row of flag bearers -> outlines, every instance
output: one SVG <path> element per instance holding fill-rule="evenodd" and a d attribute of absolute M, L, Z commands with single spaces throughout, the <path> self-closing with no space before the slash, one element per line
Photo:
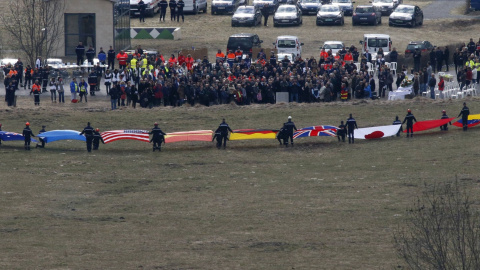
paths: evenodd
<path fill-rule="evenodd" d="M 76 132 L 77 136 L 84 136 L 88 152 L 99 149 L 100 143 L 106 144 L 98 128 L 94 129 L 89 121 L 86 126 L 80 133 Z M 345 138 L 348 133 L 348 142 L 354 144 L 354 137 L 355 129 L 359 129 L 356 122 L 351 113 L 345 124 L 342 120 L 338 127 L 333 127 L 338 140 L 345 142 Z M 276 137 L 280 143 L 288 147 L 288 140 L 293 148 L 294 131 L 298 131 L 291 117 L 289 115 L 287 122 L 285 122 L 280 130 L 276 133 Z M 234 132 L 226 122 L 224 118 L 214 133 L 212 141 L 217 140 L 217 149 L 226 149 L 226 143 L 229 138 L 229 133 Z M 153 151 L 161 151 L 161 144 L 165 142 L 165 138 L 166 134 L 159 127 L 155 121 L 153 129 L 150 132 L 146 131 L 142 131 L 148 140 L 149 136 L 147 134 L 152 135 L 149 143 L 153 143 Z M 407 138 L 413 137 L 413 126 L 417 121 L 409 108 L 403 122 L 401 122 L 397 116 L 392 125 L 400 125 L 399 130 L 395 129 L 398 137 L 403 130 L 402 125 L 406 123 L 406 128 Z M 34 134 L 30 127 L 30 123 L 26 122 L 22 134 L 25 144 L 25 150 L 31 150 L 30 145 Z M 462 126 L 464 131 L 468 130 L 469 117 L 470 113 L 469 109 L 464 102 L 462 109 L 457 117 L 462 117 Z M 42 126 L 42 128 L 39 132 L 39 137 L 40 144 L 36 144 L 36 148 L 44 148 L 45 144 L 44 137 L 40 136 L 41 134 L 46 132 L 46 126 Z M 440 129 L 444 131 L 448 131 L 448 124 L 452 125 L 451 121 L 446 120 L 445 124 L 441 123 Z M 449 118 L 444 109 L 441 118 L 442 120 L 455 118 Z M 0 132 L 2 132 L 2 126 L 0 123 Z M 0 138 L 0 146 L 1 144 L 1 136 Z"/>

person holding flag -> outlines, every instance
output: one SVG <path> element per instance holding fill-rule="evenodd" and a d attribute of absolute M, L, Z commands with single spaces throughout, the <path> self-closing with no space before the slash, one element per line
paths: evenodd
<path fill-rule="evenodd" d="M 464 101 L 462 110 L 461 110 L 459 115 L 457 117 L 463 116 L 462 117 L 463 131 L 467 131 L 468 127 L 468 119 L 469 113 L 470 115 L 469 109 L 466 105 L 466 104 Z"/>
<path fill-rule="evenodd" d="M 99 128 L 96 128 L 93 134 L 93 150 L 98 150 L 100 141 L 104 144 L 106 144 L 105 143 L 100 133 L 98 132 L 100 131 Z"/>
<path fill-rule="evenodd" d="M 38 144 L 37 143 L 35 148 L 44 148 L 45 146 L 45 141 L 41 138 L 39 138 L 39 139 L 41 143 L 41 145 Z M 43 125 L 41 130 L 40 130 L 38 134 L 40 135 L 41 134 L 47 131 L 45 129 L 46 127 L 47 126 Z"/>
<path fill-rule="evenodd" d="M 290 141 L 292 148 L 293 146 L 293 130 L 297 131 L 297 129 L 294 123 L 293 121 L 292 123 L 292 117 L 290 116 L 288 116 L 288 121 L 284 123 L 283 128 L 286 129 L 286 138 L 284 139 L 284 143 L 285 147 L 288 147 L 288 140 L 290 137 Z"/>
<path fill-rule="evenodd" d="M 93 140 L 94 130 L 91 126 L 90 122 L 88 122 L 87 125 L 79 135 L 84 135 L 86 138 L 87 151 L 90 152 L 91 152 L 92 148 L 92 144 Z"/>
<path fill-rule="evenodd" d="M 31 137 L 33 137 L 35 136 L 30 128 L 30 123 L 28 122 L 26 122 L 25 127 L 23 130 L 22 134 L 24 137 L 25 146 L 25 150 L 30 150 Z"/>
<path fill-rule="evenodd" d="M 354 141 L 354 129 L 358 129 L 358 127 L 356 121 L 353 117 L 351 113 L 349 116 L 349 117 L 346 122 L 348 130 L 348 136 L 349 144 L 352 143 L 353 145 Z"/>
<path fill-rule="evenodd" d="M 396 135 L 398 137 L 399 137 L 401 132 L 403 132 L 402 122 L 400 121 L 398 116 L 397 115 L 395 121 L 393 121 L 392 125 L 400 125 L 400 127 Z"/>
<path fill-rule="evenodd" d="M 151 141 L 150 139 L 151 144 L 153 141 L 153 151 L 154 153 L 156 149 L 157 150 L 161 151 L 161 144 L 165 142 L 164 137 L 166 134 L 158 127 L 158 123 L 156 122 L 154 123 L 154 127 L 152 130 L 149 134 L 151 134 L 153 135 Z"/>
<path fill-rule="evenodd" d="M 229 131 L 232 132 L 233 132 L 231 128 L 229 126 L 225 121 L 225 118 L 223 118 L 222 122 L 219 126 L 217 130 L 221 131 L 220 132 L 220 136 L 221 140 L 219 141 L 217 141 L 217 148 L 219 149 L 221 148 L 222 140 L 223 142 L 223 149 L 226 149 L 226 142 L 228 138 Z"/>
<path fill-rule="evenodd" d="M 442 111 L 442 115 L 441 119 L 447 119 L 449 118 L 448 115 L 447 115 L 445 110 Z M 446 124 L 442 126 L 440 126 L 440 130 L 447 131 L 448 131 L 448 123 Z M 451 122 L 449 122 L 450 126 L 451 124 Z"/>
<path fill-rule="evenodd" d="M 413 114 L 412 114 L 410 109 L 408 109 L 407 112 L 407 114 L 403 122 L 402 121 L 402 126 L 406 121 L 407 125 L 407 138 L 409 137 L 413 137 L 413 121 L 417 122 L 417 121 Z"/>
<path fill-rule="evenodd" d="M 340 141 L 345 142 L 346 129 L 346 125 L 344 125 L 344 121 L 341 121 L 341 124 L 339 125 L 339 129 L 337 129 L 337 136 L 339 143 Z"/>

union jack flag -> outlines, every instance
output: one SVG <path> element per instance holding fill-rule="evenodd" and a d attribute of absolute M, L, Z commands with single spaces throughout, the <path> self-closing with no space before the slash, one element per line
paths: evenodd
<path fill-rule="evenodd" d="M 294 139 L 304 137 L 323 136 L 327 136 L 336 137 L 336 131 L 339 127 L 331 126 L 310 126 L 312 127 L 308 127 L 300 129 L 295 132 L 293 136 Z"/>
<path fill-rule="evenodd" d="M 114 141 L 127 139 L 148 142 L 150 141 L 149 134 L 150 133 L 146 130 L 114 130 L 110 131 L 106 131 L 101 133 L 101 136 L 104 141 L 105 144 L 109 143 Z"/>

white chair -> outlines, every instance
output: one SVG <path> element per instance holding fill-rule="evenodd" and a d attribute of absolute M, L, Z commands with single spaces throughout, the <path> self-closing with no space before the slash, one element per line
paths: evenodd
<path fill-rule="evenodd" d="M 397 66 L 397 62 L 392 62 L 390 63 L 391 67 L 390 68 L 394 75 L 396 75 Z"/>
<path fill-rule="evenodd" d="M 440 76 L 444 76 L 445 74 L 445 72 L 438 72 L 439 77 Z"/>
<path fill-rule="evenodd" d="M 356 62 L 358 63 L 354 63 L 358 72 L 360 69 L 360 63 Z"/>
<path fill-rule="evenodd" d="M 367 62 L 368 72 L 369 75 L 373 77 L 375 73 L 375 69 L 373 64 L 369 62 Z"/>

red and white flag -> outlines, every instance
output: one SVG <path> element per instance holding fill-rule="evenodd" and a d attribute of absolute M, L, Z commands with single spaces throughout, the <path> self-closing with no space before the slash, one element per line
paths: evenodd
<path fill-rule="evenodd" d="M 106 131 L 101 133 L 101 136 L 104 141 L 105 144 L 115 141 L 120 140 L 125 140 L 125 139 L 142 141 L 146 142 L 150 142 L 149 133 L 147 130 L 113 130 L 111 131 Z"/>
<path fill-rule="evenodd" d="M 386 126 L 380 126 L 364 128 L 355 129 L 354 132 L 354 138 L 357 139 L 375 139 L 392 136 L 395 136 L 398 132 L 401 126 L 402 125 L 388 125 Z"/>

